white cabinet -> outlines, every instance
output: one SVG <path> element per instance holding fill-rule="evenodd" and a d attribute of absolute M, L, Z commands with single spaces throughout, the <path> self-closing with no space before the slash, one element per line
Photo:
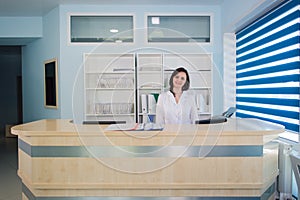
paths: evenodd
<path fill-rule="evenodd" d="M 85 111 L 85 120 L 90 121 L 105 121 L 107 120 L 133 122 L 146 122 L 150 119 L 155 121 L 156 100 L 160 93 L 169 89 L 169 80 L 173 70 L 181 66 L 187 69 L 189 73 L 191 82 L 189 92 L 193 92 L 200 117 L 207 117 L 211 115 L 212 108 L 211 104 L 212 100 L 212 54 L 179 54 L 147 53 L 142 53 L 134 54 L 129 54 L 85 54 L 84 57 Z"/>
<path fill-rule="evenodd" d="M 85 120 L 90 121 L 100 121 L 109 120 L 118 121 L 135 122 L 135 61 L 134 54 L 84 54 L 85 94 Z"/>
<path fill-rule="evenodd" d="M 162 82 L 163 80 L 163 73 L 162 75 L 163 65 L 162 60 L 163 54 L 137 54 L 137 102 L 138 118 L 138 122 L 154 121 L 155 119 L 156 103 L 158 95 L 162 92 L 163 86 Z"/>

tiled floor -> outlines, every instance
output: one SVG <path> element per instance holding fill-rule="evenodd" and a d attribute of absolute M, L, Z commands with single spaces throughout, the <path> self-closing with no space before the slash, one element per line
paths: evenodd
<path fill-rule="evenodd" d="M 21 182 L 18 176 L 17 175 L 18 164 L 17 149 L 17 138 L 0 138 L 0 200 L 20 200 L 22 191 Z"/>

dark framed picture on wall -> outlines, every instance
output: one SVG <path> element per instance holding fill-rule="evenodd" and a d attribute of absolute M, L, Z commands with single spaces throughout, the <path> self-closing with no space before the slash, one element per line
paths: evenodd
<path fill-rule="evenodd" d="M 57 60 L 58 59 L 54 58 L 53 59 L 45 61 L 44 64 L 44 103 L 46 108 L 52 108 L 57 109 L 58 107 L 58 79 L 57 75 L 58 71 L 57 63 Z"/>

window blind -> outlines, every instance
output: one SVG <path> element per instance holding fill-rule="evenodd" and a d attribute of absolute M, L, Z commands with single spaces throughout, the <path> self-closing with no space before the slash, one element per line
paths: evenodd
<path fill-rule="evenodd" d="M 299 133 L 300 113 L 300 68 L 299 55 L 300 51 L 299 46 L 300 37 L 299 35 L 300 9 L 299 0 L 289 0 L 284 2 L 244 28 L 236 33 L 236 106 L 237 110 L 236 117 L 253 117 L 281 124 L 288 130 Z"/>

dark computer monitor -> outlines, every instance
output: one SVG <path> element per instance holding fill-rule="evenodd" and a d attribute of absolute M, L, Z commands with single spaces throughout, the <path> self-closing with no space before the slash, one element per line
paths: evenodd
<path fill-rule="evenodd" d="M 227 118 L 223 116 L 214 116 L 212 117 L 211 117 L 207 119 L 196 120 L 195 123 L 196 124 L 211 124 L 222 123 L 227 121 Z"/>
<path fill-rule="evenodd" d="M 102 120 L 104 121 L 101 120 L 99 121 L 83 121 L 83 124 L 109 124 L 107 125 L 112 124 L 122 124 L 127 122 L 125 121 L 117 121 L 111 120 L 113 121 L 109 120 Z"/>
<path fill-rule="evenodd" d="M 236 108 L 235 107 L 231 107 L 226 111 L 221 114 L 223 115 L 219 115 L 213 116 L 207 119 L 196 120 L 195 123 L 196 124 L 211 124 L 222 123 L 227 122 L 227 118 L 229 118 L 233 115 L 236 110 Z"/>

